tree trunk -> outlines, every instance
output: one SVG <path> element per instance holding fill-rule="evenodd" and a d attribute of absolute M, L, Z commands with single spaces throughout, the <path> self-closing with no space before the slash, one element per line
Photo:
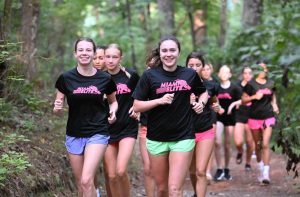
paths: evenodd
<path fill-rule="evenodd" d="M 129 36 L 131 40 L 130 44 L 131 46 L 131 55 L 132 65 L 135 70 L 137 70 L 136 63 L 136 59 L 134 42 L 134 38 L 131 28 L 132 24 L 131 13 L 131 9 L 129 0 L 126 0 L 126 6 L 127 18 L 128 26 Z"/>
<path fill-rule="evenodd" d="M 193 26 L 195 37 L 195 46 L 198 47 L 205 42 L 206 28 L 206 26 L 204 18 L 204 11 L 202 10 L 197 10 L 194 15 L 193 20 L 194 23 Z"/>
<path fill-rule="evenodd" d="M 9 34 L 10 30 L 11 12 L 12 4 L 12 0 L 5 0 L 4 4 L 3 17 L 0 14 L 0 45 L 4 45 L 6 44 L 6 40 Z M 0 61 L 0 98 L 3 97 L 4 97 L 5 77 L 6 72 L 8 64 L 6 60 L 4 59 Z M 3 50 L 6 50 L 6 48 L 3 48 Z"/>
<path fill-rule="evenodd" d="M 221 0 L 221 7 L 220 24 L 220 30 L 219 41 L 218 43 L 220 47 L 223 47 L 225 44 L 226 33 L 227 23 L 227 0 Z"/>
<path fill-rule="evenodd" d="M 261 23 L 262 16 L 263 10 L 263 0 L 244 0 L 243 10 L 242 21 L 242 25 L 244 29 L 255 26 Z"/>
<path fill-rule="evenodd" d="M 38 26 L 40 10 L 40 1 L 38 0 L 22 0 L 22 24 L 21 29 L 22 43 L 23 41 L 22 48 L 22 55 L 23 63 L 26 67 L 27 68 L 26 73 L 26 78 L 30 81 L 32 81 L 35 77 L 37 73 L 36 59 L 37 47 L 36 48 L 37 34 Z"/>
<path fill-rule="evenodd" d="M 159 22 L 160 27 L 160 32 L 161 36 L 171 35 L 175 35 L 174 28 L 174 14 L 173 1 L 171 0 L 157 0 L 158 7 L 160 19 Z"/>

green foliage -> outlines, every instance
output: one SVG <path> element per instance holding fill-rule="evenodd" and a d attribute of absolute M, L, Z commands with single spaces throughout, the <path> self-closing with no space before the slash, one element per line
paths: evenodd
<path fill-rule="evenodd" d="M 4 187 L 8 177 L 14 174 L 21 173 L 29 167 L 33 166 L 29 163 L 27 155 L 23 153 L 21 153 L 14 151 L 9 150 L 9 146 L 10 147 L 16 143 L 21 141 L 25 142 L 30 140 L 24 138 L 26 137 L 22 135 L 18 135 L 14 133 L 7 135 L 1 132 L 0 133 L 0 148 L 1 152 L 0 163 L 0 187 Z"/>

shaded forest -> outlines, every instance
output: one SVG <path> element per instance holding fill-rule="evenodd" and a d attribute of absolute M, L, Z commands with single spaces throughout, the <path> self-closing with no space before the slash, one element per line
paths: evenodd
<path fill-rule="evenodd" d="M 123 66 L 135 68 L 141 74 L 145 68 L 145 59 L 148 52 L 155 47 L 161 36 L 172 34 L 177 36 L 182 45 L 182 50 L 180 64 L 183 65 L 187 54 L 194 50 L 202 51 L 205 55 L 206 60 L 214 65 L 215 71 L 223 64 L 230 65 L 234 72 L 234 78 L 238 79 L 241 68 L 245 65 L 251 65 L 261 59 L 267 59 L 270 67 L 270 75 L 276 82 L 279 107 L 281 112 L 278 117 L 279 122 L 272 137 L 272 145 L 275 152 L 288 155 L 286 170 L 293 171 L 295 177 L 298 176 L 297 166 L 300 160 L 300 92 L 300 2 L 296 0 L 189 0 L 182 1 L 176 0 L 102 0 L 73 1 L 61 0 L 5 0 L 0 2 L 0 193 L 8 195 L 14 190 L 18 192 L 37 193 L 41 191 L 55 190 L 58 185 L 74 188 L 69 179 L 71 173 L 61 169 L 61 166 L 68 166 L 64 153 L 62 128 L 67 120 L 59 120 L 52 115 L 52 110 L 55 90 L 54 83 L 60 73 L 75 66 L 73 55 L 73 44 L 79 36 L 91 37 L 99 46 L 117 42 L 124 51 Z M 47 172 L 47 168 L 55 170 Z M 41 179 L 41 174 L 47 175 Z"/>

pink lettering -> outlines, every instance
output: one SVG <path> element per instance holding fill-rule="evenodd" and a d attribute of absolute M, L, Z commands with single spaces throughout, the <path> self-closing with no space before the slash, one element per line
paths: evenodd
<path fill-rule="evenodd" d="M 261 93 L 265 95 L 271 95 L 272 93 L 272 91 L 270 89 L 266 88 L 265 89 L 261 89 L 256 92 Z"/>
<path fill-rule="evenodd" d="M 92 86 L 86 87 L 78 87 L 77 89 L 73 90 L 73 94 L 101 94 L 101 93 L 96 86 L 90 85 Z"/>
<path fill-rule="evenodd" d="M 174 92 L 179 91 L 190 90 L 191 88 L 185 80 L 178 79 L 172 82 L 167 82 L 161 83 L 160 87 L 157 89 L 156 90 L 156 94 L 158 94 L 168 92 Z"/>
<path fill-rule="evenodd" d="M 131 88 L 130 90 L 126 84 L 118 83 L 117 86 L 117 94 L 124 94 L 132 92 L 131 91 Z"/>
<path fill-rule="evenodd" d="M 221 93 L 219 94 L 218 94 L 217 98 L 220 99 L 232 99 L 231 95 L 228 93 Z"/>

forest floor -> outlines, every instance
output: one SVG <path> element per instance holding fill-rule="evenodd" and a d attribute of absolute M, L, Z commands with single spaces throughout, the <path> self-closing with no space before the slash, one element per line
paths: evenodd
<path fill-rule="evenodd" d="M 4 187 L 0 187 L 0 196 L 8 196 L 55 197 L 64 197 L 76 196 L 76 191 L 74 181 L 64 146 L 64 141 L 65 135 L 63 129 L 52 129 L 47 131 L 36 133 L 30 137 L 30 142 L 23 142 L 14 144 L 10 149 L 15 151 L 22 152 L 29 156 L 29 160 L 32 166 L 23 173 L 14 175 L 9 177 Z M 207 190 L 207 197 L 214 197 L 218 196 L 231 197 L 270 197 L 277 196 L 283 197 L 287 196 L 292 197 L 300 196 L 300 182 L 299 178 L 293 179 L 294 172 L 288 175 L 285 169 L 287 158 L 276 153 L 272 153 L 271 164 L 271 184 L 268 186 L 262 186 L 258 183 L 256 173 L 256 161 L 252 159 L 253 170 L 249 172 L 244 171 L 244 164 L 238 165 L 235 162 L 235 152 L 233 152 L 230 165 L 231 173 L 233 177 L 232 181 L 211 182 Z M 137 143 L 129 167 L 128 172 L 131 182 L 132 187 L 131 194 L 132 197 L 146 196 L 143 181 L 143 170 L 138 145 Z M 184 188 L 184 197 L 189 197 L 193 195 L 193 192 L 189 178 L 187 176 Z M 97 175 L 100 185 L 102 197 L 106 196 L 105 190 L 103 184 L 104 182 L 102 169 Z M 212 174 L 216 171 L 214 168 Z"/>
<path fill-rule="evenodd" d="M 244 168 L 244 164 L 237 165 L 235 161 L 236 151 L 232 155 L 230 164 L 231 174 L 233 178 L 231 181 L 224 181 L 216 182 L 212 181 L 208 187 L 206 197 L 215 197 L 219 196 L 226 197 L 276 197 L 274 196 L 283 197 L 300 197 L 300 182 L 299 178 L 293 179 L 293 173 L 288 174 L 285 168 L 287 159 L 285 156 L 280 155 L 273 152 L 271 155 L 271 169 L 270 173 L 271 183 L 269 186 L 264 186 L 259 183 L 257 179 L 256 159 L 252 159 L 252 170 L 247 172 L 246 172 Z M 143 181 L 139 178 L 131 177 L 133 187 L 132 192 L 132 196 L 146 196 L 145 191 L 143 185 Z M 194 193 L 191 184 L 190 180 L 187 176 L 184 188 L 184 197 L 191 197 Z M 136 168 L 141 172 L 137 174 L 142 178 L 143 174 L 142 167 L 140 163 L 140 167 Z M 137 150 L 134 157 L 139 158 L 139 153 Z M 213 168 L 212 175 L 216 171 Z"/>

